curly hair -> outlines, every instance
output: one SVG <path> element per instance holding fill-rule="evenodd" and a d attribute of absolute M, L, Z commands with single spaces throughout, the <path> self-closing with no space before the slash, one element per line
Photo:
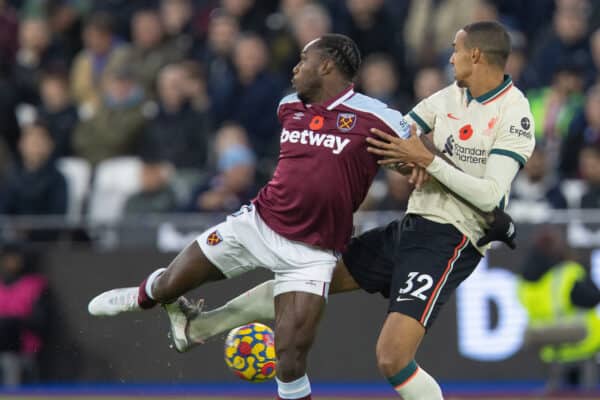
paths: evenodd
<path fill-rule="evenodd" d="M 325 34 L 315 43 L 315 47 L 323 51 L 326 55 L 332 59 L 339 70 L 348 80 L 353 80 L 355 77 L 361 65 L 361 54 L 355 42 L 347 36 L 340 34 Z"/>

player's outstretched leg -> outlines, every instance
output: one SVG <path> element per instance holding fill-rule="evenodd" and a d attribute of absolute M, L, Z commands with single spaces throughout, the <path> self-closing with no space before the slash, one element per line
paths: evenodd
<path fill-rule="evenodd" d="M 274 279 L 260 284 L 229 301 L 224 305 L 209 311 L 202 311 L 202 307 L 197 306 L 182 298 L 176 302 L 165 306 L 171 317 L 171 336 L 174 347 L 178 352 L 185 352 L 197 345 L 203 343 L 214 336 L 226 333 L 232 329 L 253 322 L 265 322 L 273 320 L 275 316 L 273 297 L 273 291 Z M 359 286 L 350 274 L 341 259 L 336 265 L 328 294 L 333 294 L 357 290 Z"/>
<path fill-rule="evenodd" d="M 273 293 L 274 280 L 268 280 L 229 301 L 225 305 L 209 311 L 202 311 L 203 301 L 196 305 L 181 297 L 175 302 L 164 306 L 169 314 L 171 326 L 171 337 L 174 348 L 179 352 L 185 352 L 197 345 L 203 343 L 212 337 L 229 331 L 234 328 L 253 322 L 267 322 L 273 320 L 275 316 Z"/>
<path fill-rule="evenodd" d="M 386 319 L 378 340 L 376 351 L 378 366 L 381 372 L 404 400 L 443 400 L 442 393 L 440 386 L 433 377 L 416 364 L 414 358 L 419 345 L 425 333 L 425 328 L 416 320 L 411 317 L 395 312 L 391 312 Z"/>
<path fill-rule="evenodd" d="M 325 298 L 311 293 L 299 292 L 286 292 L 275 297 L 275 343 L 277 358 L 277 371 L 278 399 L 311 400 L 311 387 L 306 371 L 307 356 L 315 338 L 317 329 L 325 304 Z"/>
<path fill-rule="evenodd" d="M 113 289 L 100 294 L 90 301 L 88 308 L 90 314 L 98 316 L 113 316 L 124 312 L 137 311 L 151 308 L 157 304 L 169 304 L 188 291 L 206 282 L 224 279 L 224 274 L 208 260 L 195 240 L 174 258 L 168 267 L 155 270 L 137 287 L 132 287 Z"/>

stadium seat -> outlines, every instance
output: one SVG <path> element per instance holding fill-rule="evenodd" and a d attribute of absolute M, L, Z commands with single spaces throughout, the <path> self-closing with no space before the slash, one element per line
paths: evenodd
<path fill-rule="evenodd" d="M 84 159 L 75 157 L 65 157 L 57 160 L 57 167 L 64 176 L 67 182 L 68 198 L 67 217 L 70 222 L 79 222 L 81 218 L 84 204 L 87 198 L 90 189 L 91 169 L 89 162 Z"/>
<path fill-rule="evenodd" d="M 109 223 L 114 222 L 121 217 L 126 200 L 133 194 L 139 191 L 141 187 L 141 175 L 142 161 L 136 157 L 118 157 L 103 161 L 96 167 L 90 200 L 89 213 L 89 218 L 92 223 Z"/>

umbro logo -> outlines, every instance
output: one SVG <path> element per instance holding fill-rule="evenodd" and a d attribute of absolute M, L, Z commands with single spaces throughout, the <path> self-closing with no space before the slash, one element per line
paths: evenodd
<path fill-rule="evenodd" d="M 304 113 L 302 112 L 297 112 L 293 115 L 292 119 L 296 120 L 300 120 L 304 117 Z"/>

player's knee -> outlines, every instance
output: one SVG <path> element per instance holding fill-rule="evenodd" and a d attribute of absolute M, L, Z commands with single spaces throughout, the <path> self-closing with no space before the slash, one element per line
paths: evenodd
<path fill-rule="evenodd" d="M 386 377 L 390 377 L 395 375 L 407 365 L 408 365 L 413 357 L 409 355 L 397 350 L 378 345 L 377 347 L 376 354 L 378 368 L 381 374 Z"/>

